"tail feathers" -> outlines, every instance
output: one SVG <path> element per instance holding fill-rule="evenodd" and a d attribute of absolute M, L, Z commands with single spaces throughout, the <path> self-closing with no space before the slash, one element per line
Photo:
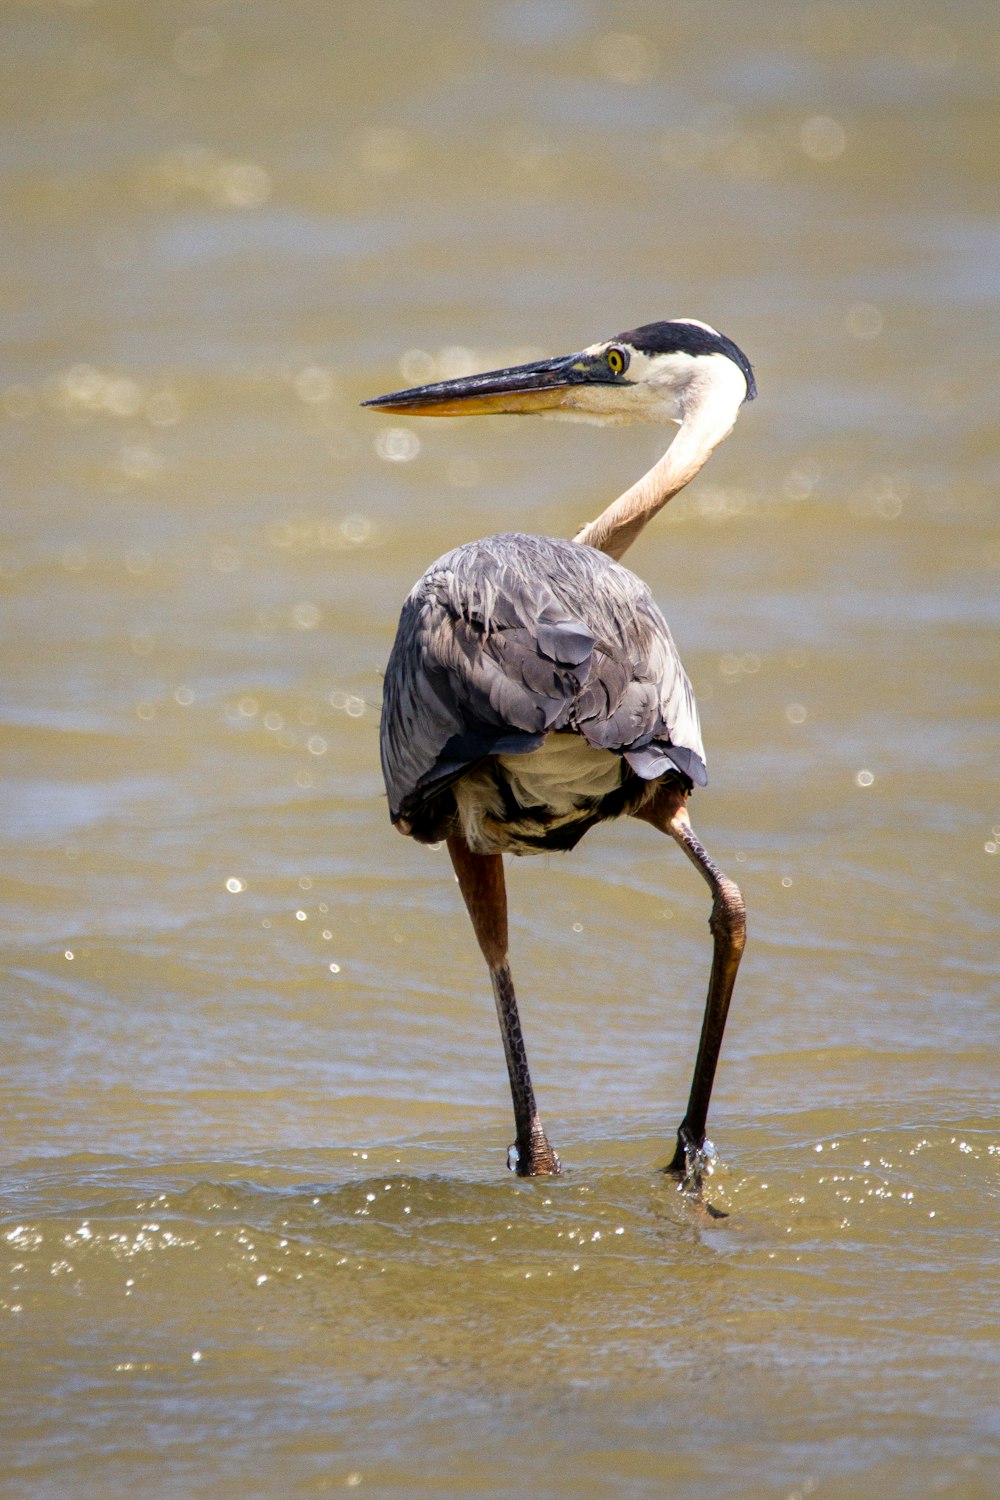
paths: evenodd
<path fill-rule="evenodd" d="M 634 772 L 645 780 L 653 780 L 671 770 L 678 770 L 696 786 L 706 786 L 708 781 L 707 771 L 703 761 L 697 753 L 686 747 L 654 742 L 643 748 L 623 751 L 623 756 Z"/>
<path fill-rule="evenodd" d="M 420 778 L 416 790 L 424 794 L 431 789 L 439 790 L 465 772 L 471 766 L 490 755 L 509 755 L 524 754 L 540 748 L 545 738 L 545 732 L 534 733 L 518 730 L 505 729 L 496 731 L 476 730 L 454 735 L 447 741 L 433 767 Z"/>

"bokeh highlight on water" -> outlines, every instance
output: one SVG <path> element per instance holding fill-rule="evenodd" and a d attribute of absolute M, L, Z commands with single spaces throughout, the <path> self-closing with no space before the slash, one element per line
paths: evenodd
<path fill-rule="evenodd" d="M 988 6 L 623 3 L 226 3 L 23 0 L 2 10 L 2 375 L 4 682 L 0 701 L 5 1104 L 0 1243 L 0 1493 L 288 1496 L 351 1488 L 380 1495 L 993 1496 L 1000 1481 L 996 1411 L 997 627 L 997 27 Z M 458 542 L 502 528 L 568 534 L 649 464 L 668 436 L 499 420 L 418 424 L 359 411 L 359 401 L 394 386 L 574 349 L 643 320 L 707 318 L 749 351 L 761 393 L 702 475 L 629 554 L 667 612 L 700 701 L 712 782 L 692 808 L 701 837 L 747 896 L 751 934 L 713 1104 L 715 1220 L 679 1199 L 662 1174 L 690 1078 L 709 957 L 703 887 L 666 842 L 637 824 L 596 830 L 572 856 L 511 864 L 513 957 L 540 1103 L 567 1171 L 558 1183 L 518 1183 L 504 1171 L 510 1107 L 486 979 L 443 852 L 420 850 L 388 828 L 376 757 L 380 679 L 402 597 L 429 560 Z"/>

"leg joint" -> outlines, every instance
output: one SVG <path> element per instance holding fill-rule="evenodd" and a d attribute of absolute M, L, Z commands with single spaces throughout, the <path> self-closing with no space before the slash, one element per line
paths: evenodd
<path fill-rule="evenodd" d="M 742 952 L 745 945 L 746 931 L 746 911 L 742 895 L 736 883 L 723 875 L 719 880 L 709 924 L 714 937 L 726 942 L 731 949 Z"/>

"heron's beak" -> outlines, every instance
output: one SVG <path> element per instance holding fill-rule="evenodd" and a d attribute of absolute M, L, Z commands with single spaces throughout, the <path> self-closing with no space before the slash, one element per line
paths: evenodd
<path fill-rule="evenodd" d="M 451 416 L 498 413 L 532 413 L 560 407 L 571 387 L 593 381 L 593 365 L 585 355 L 576 354 L 403 390 L 365 401 L 361 405 L 383 411 L 431 416 Z"/>

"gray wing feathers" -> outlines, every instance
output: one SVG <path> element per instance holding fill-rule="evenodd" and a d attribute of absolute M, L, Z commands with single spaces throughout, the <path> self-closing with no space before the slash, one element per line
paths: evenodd
<path fill-rule="evenodd" d="M 676 766 L 698 783 L 704 782 L 704 757 L 693 696 L 665 622 L 643 582 L 603 554 L 571 542 L 513 535 L 491 538 L 456 549 L 431 566 L 406 601 L 385 678 L 382 741 L 383 766 L 393 818 L 417 794 L 452 778 L 483 755 L 536 748 L 548 730 L 574 728 L 597 748 L 623 753 L 637 774 L 649 780 Z"/>

